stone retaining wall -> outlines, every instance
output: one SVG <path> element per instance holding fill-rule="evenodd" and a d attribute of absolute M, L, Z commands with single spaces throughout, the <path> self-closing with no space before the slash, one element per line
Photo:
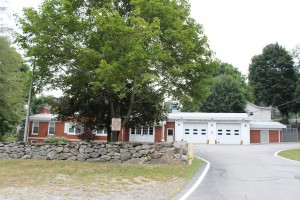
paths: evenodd
<path fill-rule="evenodd" d="M 14 142 L 12 143 L 0 143 L 0 159 L 32 159 L 55 160 L 70 160 L 77 161 L 100 162 L 121 163 L 125 162 L 138 163 L 148 163 L 152 164 L 157 163 L 178 163 L 182 162 L 187 163 L 187 144 L 183 143 L 124 143 L 120 142 L 110 143 L 92 143 L 88 142 L 68 143 L 50 144 L 44 143 L 28 144 L 21 142 Z"/>

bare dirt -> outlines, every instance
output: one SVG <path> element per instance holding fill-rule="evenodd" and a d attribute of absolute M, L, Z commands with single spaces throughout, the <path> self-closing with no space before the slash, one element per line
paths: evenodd
<path fill-rule="evenodd" d="M 124 179 L 120 180 L 112 180 L 110 186 L 104 185 L 102 186 L 98 183 L 94 185 L 92 184 L 88 185 L 81 185 L 69 183 L 65 185 L 50 184 L 47 186 L 33 186 L 27 185 L 15 187 L 4 187 L 0 188 L 0 200 L 36 200 L 34 199 L 42 200 L 91 200 L 141 200 L 139 199 L 147 200 L 158 200 L 171 199 L 181 189 L 185 182 L 183 179 L 172 180 L 165 182 L 150 180 L 143 177 L 139 177 L 132 180 L 128 180 Z M 63 180 L 63 176 L 57 178 Z M 119 181 L 119 184 L 115 183 Z"/>

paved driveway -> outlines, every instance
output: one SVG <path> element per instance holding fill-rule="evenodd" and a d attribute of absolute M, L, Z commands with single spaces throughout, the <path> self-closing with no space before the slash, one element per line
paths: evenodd
<path fill-rule="evenodd" d="M 241 146 L 242 145 L 195 145 L 195 155 L 199 156 L 207 160 L 211 163 L 211 167 L 203 181 L 187 199 L 192 200 L 239 200 L 243 199 L 256 200 L 300 200 L 300 163 L 285 160 L 274 156 L 274 153 L 280 150 L 291 148 L 300 148 L 300 144 L 292 143 L 294 144 L 265 144 Z"/>

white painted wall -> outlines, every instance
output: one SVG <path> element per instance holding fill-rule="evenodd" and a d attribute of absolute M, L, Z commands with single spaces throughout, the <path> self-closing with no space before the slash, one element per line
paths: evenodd
<path fill-rule="evenodd" d="M 260 107 L 250 103 L 247 103 L 246 108 L 246 110 L 248 114 L 253 113 L 253 116 L 249 116 L 252 121 L 271 121 L 271 108 L 264 107 Z"/>
<path fill-rule="evenodd" d="M 246 145 L 250 144 L 250 122 L 242 122 L 241 125 L 241 140 L 243 140 L 243 144 Z"/>
<path fill-rule="evenodd" d="M 183 127 L 184 129 L 183 122 L 181 121 L 175 121 L 175 141 L 179 141 L 183 140 L 183 136 L 184 132 Z"/>
<path fill-rule="evenodd" d="M 208 136 L 209 144 L 215 144 L 215 140 L 217 139 L 216 136 L 217 133 L 216 128 L 216 122 L 209 122 L 208 125 Z"/>

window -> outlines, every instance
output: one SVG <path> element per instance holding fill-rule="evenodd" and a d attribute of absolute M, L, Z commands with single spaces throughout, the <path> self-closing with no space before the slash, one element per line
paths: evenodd
<path fill-rule="evenodd" d="M 131 128 L 131 134 L 135 134 L 135 128 Z"/>
<path fill-rule="evenodd" d="M 77 123 L 68 123 L 68 134 L 79 134 L 83 132 L 83 126 L 81 124 Z"/>
<path fill-rule="evenodd" d="M 171 129 L 167 129 L 167 135 L 169 136 L 173 136 L 173 131 L 175 130 Z"/>
<path fill-rule="evenodd" d="M 234 135 L 239 135 L 239 130 L 234 130 Z"/>
<path fill-rule="evenodd" d="M 193 129 L 193 134 L 196 134 L 194 135 L 198 134 L 198 129 Z"/>
<path fill-rule="evenodd" d="M 226 135 L 231 135 L 231 130 L 226 130 Z"/>
<path fill-rule="evenodd" d="M 130 131 L 131 134 L 144 135 L 153 135 L 154 131 L 154 128 L 153 127 L 149 127 L 145 126 L 146 127 L 136 128 L 131 128 Z"/>
<path fill-rule="evenodd" d="M 148 135 L 148 127 L 143 127 L 142 130 L 143 135 Z"/>
<path fill-rule="evenodd" d="M 153 127 L 149 127 L 149 135 L 153 135 L 154 132 Z"/>
<path fill-rule="evenodd" d="M 38 135 L 39 129 L 39 122 L 33 122 L 32 133 L 32 135 Z"/>
<path fill-rule="evenodd" d="M 201 135 L 206 135 L 206 129 L 201 129 Z"/>
<path fill-rule="evenodd" d="M 249 116 L 253 116 L 253 112 L 249 112 Z"/>
<path fill-rule="evenodd" d="M 96 130 L 96 135 L 107 135 L 107 133 L 106 129 L 99 129 L 101 130 Z"/>
<path fill-rule="evenodd" d="M 142 130 L 140 129 L 142 128 L 136 128 L 136 134 L 141 135 Z"/>
<path fill-rule="evenodd" d="M 218 135 L 222 135 L 222 129 L 218 129 Z"/>
<path fill-rule="evenodd" d="M 189 129 L 185 129 L 185 134 L 189 134 Z"/>
<path fill-rule="evenodd" d="M 48 135 L 54 135 L 55 133 L 55 122 L 49 122 L 48 129 Z"/>

